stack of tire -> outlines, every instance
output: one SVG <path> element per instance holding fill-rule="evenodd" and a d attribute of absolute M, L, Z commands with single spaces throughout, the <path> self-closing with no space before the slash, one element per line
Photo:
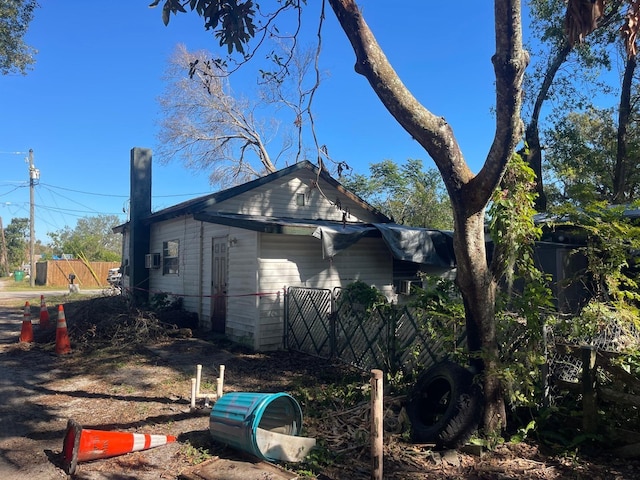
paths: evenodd
<path fill-rule="evenodd" d="M 455 449 L 465 444 L 477 429 L 482 411 L 482 401 L 480 385 L 474 381 L 474 374 L 467 369 L 451 361 L 443 361 L 426 370 L 418 379 L 408 399 L 407 406 L 407 413 L 411 422 L 412 441 L 416 443 L 434 443 L 437 449 Z"/>

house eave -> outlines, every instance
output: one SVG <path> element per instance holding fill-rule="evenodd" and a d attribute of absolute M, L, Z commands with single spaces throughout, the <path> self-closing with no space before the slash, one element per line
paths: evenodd
<path fill-rule="evenodd" d="M 290 219 L 271 217 L 255 217 L 244 215 L 224 214 L 197 213 L 193 215 L 194 220 L 209 223 L 224 225 L 264 233 L 310 236 L 316 231 L 319 226 L 330 226 L 339 227 L 343 225 L 342 223 L 322 220 L 312 220 Z M 373 230 L 369 235 L 376 235 Z"/>

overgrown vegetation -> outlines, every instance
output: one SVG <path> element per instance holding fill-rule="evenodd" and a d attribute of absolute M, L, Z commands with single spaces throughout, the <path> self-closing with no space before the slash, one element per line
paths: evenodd
<path fill-rule="evenodd" d="M 378 306 L 382 306 L 387 304 L 386 297 L 376 288 L 361 281 L 356 281 L 347 285 L 342 291 L 338 301 L 339 305 L 349 304 L 353 310 L 363 310 L 369 312 L 374 308 Z"/>
<path fill-rule="evenodd" d="M 597 204 L 581 210 L 564 210 L 556 215 L 564 221 L 544 224 L 534 223 L 535 182 L 532 170 L 516 154 L 511 162 L 500 189 L 495 192 L 490 211 L 490 230 L 493 241 L 493 272 L 500 286 L 497 302 L 497 328 L 501 354 L 499 376 L 508 401 L 511 426 L 505 433 L 513 442 L 532 436 L 563 451 L 596 445 L 611 445 L 610 428 L 605 428 L 597 435 L 583 433 L 578 422 L 582 415 L 580 394 L 552 388 L 550 395 L 547 383 L 547 366 L 555 361 L 553 345 L 547 346 L 546 341 L 601 346 L 597 338 L 607 338 L 605 348 L 623 352 L 614 361 L 637 378 L 640 369 L 637 279 L 638 269 L 637 260 L 639 229 L 624 209 Z M 424 331 L 434 342 L 442 342 L 451 346 L 450 357 L 462 364 L 470 362 L 467 349 L 455 347 L 457 335 L 464 326 L 464 308 L 454 283 L 441 279 L 424 277 L 423 288 L 412 285 L 413 307 L 418 309 Z M 586 257 L 585 268 L 566 281 L 582 285 L 585 300 L 578 311 L 570 315 L 559 313 L 550 290 L 551 278 L 539 270 L 536 261 L 536 241 L 559 238 L 556 230 L 561 224 L 566 246 L 573 249 L 571 255 Z M 640 429 L 640 419 L 636 408 L 624 408 L 608 403 L 601 413 L 602 425 Z M 393 306 L 376 304 L 381 300 L 367 285 L 354 284 L 345 289 L 349 294 L 362 299 L 368 310 L 386 311 L 390 320 Z M 396 391 L 406 391 L 417 374 L 406 372 L 388 379 Z M 505 440 L 497 438 L 482 438 L 483 445 L 494 445 Z M 611 375 L 602 373 L 601 386 L 611 385 Z M 624 391 L 637 394 L 630 384 Z M 569 232 L 576 238 L 566 238 Z"/>

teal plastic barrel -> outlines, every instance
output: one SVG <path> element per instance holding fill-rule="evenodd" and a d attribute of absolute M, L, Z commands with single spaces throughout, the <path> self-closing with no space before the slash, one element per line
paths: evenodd
<path fill-rule="evenodd" d="M 20 282 L 24 280 L 24 271 L 20 270 L 16 270 L 15 272 L 14 270 L 14 278 L 16 282 Z"/>
<path fill-rule="evenodd" d="M 256 439 L 258 428 L 281 434 L 296 436 L 300 434 L 302 422 L 302 412 L 299 404 L 294 398 L 285 393 L 275 393 L 271 394 L 246 392 L 226 393 L 214 403 L 210 416 L 210 431 L 213 439 L 254 455 L 259 458 L 269 461 L 276 461 L 268 453 L 262 451 Z"/>

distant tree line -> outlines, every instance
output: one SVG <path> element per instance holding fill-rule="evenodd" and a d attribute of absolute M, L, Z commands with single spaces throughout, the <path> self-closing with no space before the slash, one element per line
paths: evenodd
<path fill-rule="evenodd" d="M 56 257 L 61 257 L 65 254 L 85 258 L 90 261 L 121 261 L 122 253 L 121 235 L 112 233 L 112 228 L 120 223 L 118 216 L 114 215 L 99 215 L 94 217 L 85 217 L 78 220 L 75 228 L 67 227 L 55 232 L 49 232 L 48 236 L 52 239 L 50 243 L 44 244 L 38 239 L 35 243 L 35 252 L 38 259 L 50 260 Z M 5 265 L 0 265 L 0 276 L 5 276 L 21 267 L 29 262 L 29 218 L 14 218 L 4 229 L 4 238 L 6 246 L 7 260 Z"/>

